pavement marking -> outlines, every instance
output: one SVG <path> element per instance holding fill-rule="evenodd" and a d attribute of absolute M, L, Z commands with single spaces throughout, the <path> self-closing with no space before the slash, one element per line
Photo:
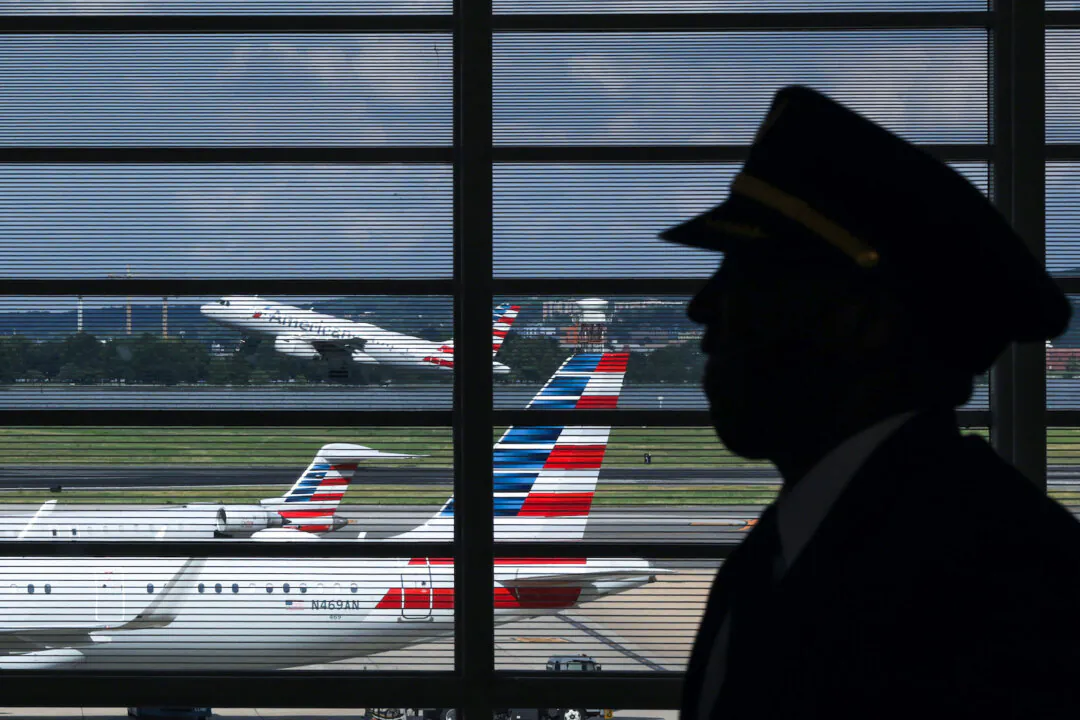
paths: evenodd
<path fill-rule="evenodd" d="M 563 621 L 629 658 L 657 671 L 665 671 L 664 667 L 635 652 L 595 630 L 584 623 L 561 613 L 556 613 L 555 617 Z"/>

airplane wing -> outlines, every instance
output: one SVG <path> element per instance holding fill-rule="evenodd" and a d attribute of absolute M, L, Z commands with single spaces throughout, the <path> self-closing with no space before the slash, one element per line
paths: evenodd
<path fill-rule="evenodd" d="M 77 621 L 58 623 L 37 623 L 32 621 L 0 620 L 0 670 L 64 668 L 77 664 L 85 658 L 78 647 L 109 641 L 108 635 L 94 637 L 96 633 L 113 633 L 146 628 L 163 627 L 173 622 L 205 562 L 205 558 L 190 558 L 185 561 L 158 595 L 139 612 L 129 619 L 120 623 L 97 620 Z"/>
<path fill-rule="evenodd" d="M 548 575 L 530 575 L 526 577 L 513 579 L 500 579 L 499 584 L 508 587 L 526 587 L 563 586 L 575 582 L 586 583 L 607 580 L 614 580 L 645 576 L 672 574 L 677 571 L 669 569 L 649 567 L 644 568 L 602 569 L 574 572 L 561 572 Z"/>

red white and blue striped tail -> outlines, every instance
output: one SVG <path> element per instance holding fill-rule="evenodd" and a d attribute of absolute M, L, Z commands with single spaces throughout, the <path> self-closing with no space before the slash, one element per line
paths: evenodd
<path fill-rule="evenodd" d="M 493 311 L 493 358 L 497 355 L 503 343 L 520 311 L 520 306 L 508 303 L 504 303 L 496 307 Z"/>
<path fill-rule="evenodd" d="M 583 538 L 610 432 L 609 426 L 529 426 L 509 428 L 494 446 L 494 532 L 496 540 L 571 540 Z M 604 352 L 571 355 L 527 407 L 545 409 L 615 408 L 623 385 L 629 354 Z M 452 497 L 441 510 L 423 526 L 394 539 L 451 539 L 453 530 L 454 501 Z"/>
<path fill-rule="evenodd" d="M 360 461 L 377 458 L 408 458 L 417 456 L 379 451 L 365 446 L 345 443 L 335 443 L 322 446 L 311 463 L 288 492 L 280 497 L 261 500 L 261 504 L 278 512 L 286 522 L 286 527 L 310 533 L 328 532 L 333 529 L 335 513 L 347 489 Z"/>

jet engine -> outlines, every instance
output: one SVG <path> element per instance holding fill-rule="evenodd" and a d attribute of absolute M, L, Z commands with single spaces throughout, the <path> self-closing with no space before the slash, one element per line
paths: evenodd
<path fill-rule="evenodd" d="M 254 532 L 273 527 L 283 527 L 285 522 L 280 514 L 257 506 L 224 506 L 219 508 L 217 512 L 216 529 L 217 533 L 226 534 Z"/>
<path fill-rule="evenodd" d="M 314 359 L 319 357 L 319 353 L 310 342 L 302 339 L 283 335 L 276 338 L 274 344 L 275 351 L 294 357 L 305 359 Z"/>

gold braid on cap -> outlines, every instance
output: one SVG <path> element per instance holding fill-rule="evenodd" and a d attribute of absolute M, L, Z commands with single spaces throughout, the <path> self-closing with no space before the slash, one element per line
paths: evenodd
<path fill-rule="evenodd" d="M 743 172 L 736 177 L 732 185 L 732 191 L 754 200 L 797 222 L 821 237 L 855 260 L 860 267 L 869 268 L 876 266 L 880 259 L 877 251 L 839 225 L 812 208 L 804 201 L 777 188 L 758 178 Z"/>

